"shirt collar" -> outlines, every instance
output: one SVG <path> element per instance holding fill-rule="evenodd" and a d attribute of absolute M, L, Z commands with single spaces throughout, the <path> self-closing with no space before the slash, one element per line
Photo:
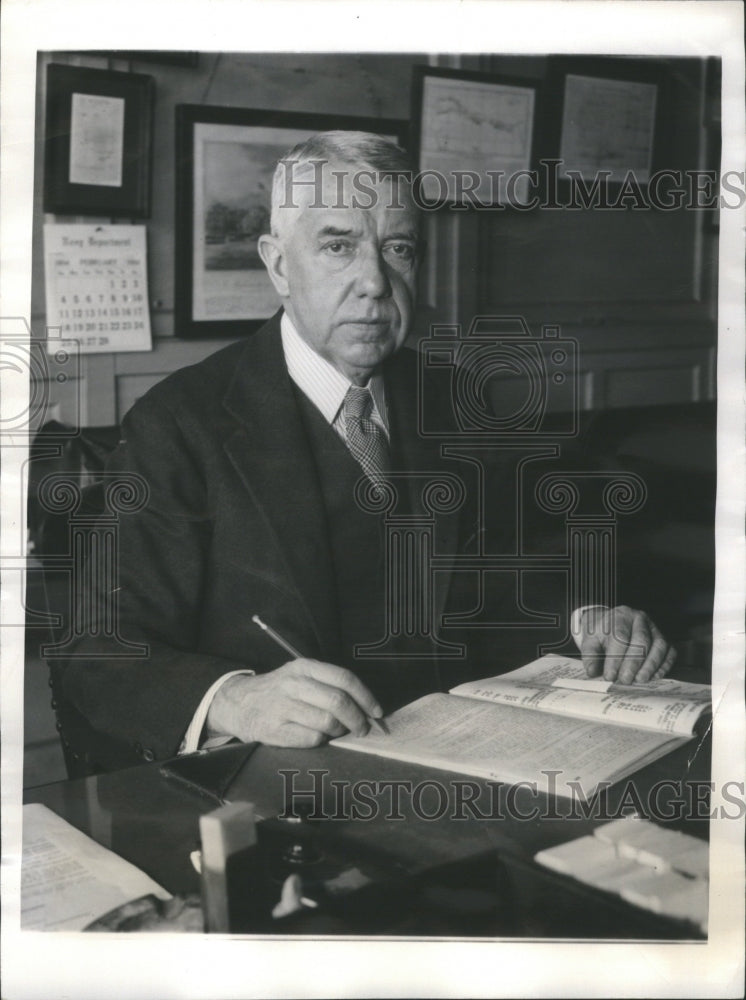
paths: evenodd
<path fill-rule="evenodd" d="M 298 387 L 320 411 L 329 424 L 334 423 L 351 383 L 343 374 L 317 352 L 301 337 L 287 313 L 283 312 L 281 319 L 281 332 L 282 344 L 289 375 Z M 383 425 L 387 429 L 386 408 L 383 377 L 377 373 L 371 377 L 368 383 L 375 409 Z"/>

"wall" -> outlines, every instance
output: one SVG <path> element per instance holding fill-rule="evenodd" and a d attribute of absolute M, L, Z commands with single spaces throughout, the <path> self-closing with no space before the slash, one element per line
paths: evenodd
<path fill-rule="evenodd" d="M 561 323 L 563 335 L 575 338 L 580 346 L 580 401 L 584 408 L 711 398 L 714 393 L 716 270 L 717 234 L 708 227 L 704 213 L 582 213 L 430 213 L 427 221 L 429 252 L 423 271 L 419 333 L 433 321 L 467 324 L 473 315 L 497 312 L 526 315 L 536 332 L 543 323 Z M 520 76 L 542 85 L 548 73 L 548 60 L 541 57 L 433 57 L 406 55 L 201 54 L 197 69 L 87 54 L 46 54 L 40 57 L 36 137 L 43 137 L 45 67 L 49 61 L 149 73 L 156 79 L 151 218 L 147 220 L 151 317 L 154 339 L 153 352 L 95 355 L 83 359 L 80 379 L 56 384 L 54 360 L 50 365 L 50 385 L 57 408 L 50 414 L 91 425 L 116 423 L 135 399 L 170 371 L 204 357 L 221 346 L 219 340 L 183 341 L 174 336 L 174 116 L 177 103 L 195 103 L 399 118 L 409 117 L 411 67 L 428 61 Z M 673 120 L 672 164 L 702 167 L 706 136 L 702 112 L 705 96 L 704 64 L 691 60 L 671 62 L 669 103 Z M 36 337 L 43 338 L 45 326 L 42 244 L 42 141 L 36 151 L 32 324 Z M 58 222 L 129 221 L 55 216 L 45 220 Z"/>
<path fill-rule="evenodd" d="M 473 274 L 472 295 L 479 313 L 521 313 L 535 329 L 542 324 L 559 325 L 563 335 L 577 341 L 579 353 L 579 384 L 581 408 L 591 409 L 715 398 L 717 262 L 718 234 L 710 212 L 685 205 L 671 210 L 627 208 L 623 210 L 546 210 L 507 214 L 493 223 L 478 218 L 479 267 Z M 705 61 L 690 59 L 616 61 L 610 74 L 624 73 L 627 62 L 633 75 L 650 70 L 659 81 L 658 100 L 661 111 L 654 168 L 686 173 L 712 168 L 711 142 L 719 124 L 719 98 Z M 530 71 L 522 59 L 486 59 L 484 68 Z M 551 77 L 551 66 L 534 65 L 533 74 L 539 85 Z M 595 74 L 593 61 L 576 71 Z M 608 64 L 600 63 L 599 74 L 607 70 Z"/>
<path fill-rule="evenodd" d="M 37 137 L 43 136 L 46 64 L 50 61 L 146 73 L 156 77 L 151 218 L 147 220 L 151 317 L 155 350 L 151 353 L 88 356 L 83 363 L 82 383 L 54 389 L 62 418 L 72 419 L 80 404 L 84 423 L 92 425 L 117 422 L 133 400 L 167 372 L 200 359 L 221 346 L 220 341 L 186 342 L 173 337 L 174 284 L 173 269 L 174 211 L 174 107 L 181 103 L 221 104 L 291 111 L 319 111 L 373 117 L 408 118 L 410 71 L 415 62 L 427 62 L 424 56 L 256 54 L 250 55 L 201 53 L 197 69 L 150 62 L 99 57 L 92 55 L 46 54 L 40 57 L 37 111 Z M 32 305 L 32 326 L 36 335 L 43 338 L 45 317 L 42 245 L 43 221 L 71 222 L 112 221 L 108 219 L 44 217 L 42 210 L 42 142 L 37 143 L 35 170 L 34 257 Z"/>

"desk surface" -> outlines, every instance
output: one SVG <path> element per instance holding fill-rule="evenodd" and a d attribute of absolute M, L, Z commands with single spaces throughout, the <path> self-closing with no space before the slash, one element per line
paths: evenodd
<path fill-rule="evenodd" d="M 465 884 L 492 884 L 500 867 L 518 902 L 497 929 L 499 936 L 688 939 L 698 937 L 691 928 L 669 922 L 542 869 L 530 862 L 536 851 L 585 835 L 598 825 L 648 803 L 650 793 L 660 781 L 658 804 L 671 818 L 671 826 L 704 839 L 708 835 L 706 782 L 709 778 L 709 742 L 692 741 L 612 788 L 586 818 L 577 803 L 468 778 L 462 775 L 326 747 L 303 751 L 258 746 L 239 771 L 227 794 L 228 800 L 253 802 L 260 817 L 273 818 L 286 808 L 289 790 L 321 789 L 316 805 L 328 819 L 317 826 L 355 857 L 370 857 L 388 869 L 410 875 L 435 870 L 449 870 L 452 885 L 462 865 Z M 163 777 L 158 763 L 85 779 L 26 790 L 26 802 L 41 802 L 100 843 L 129 860 L 175 894 L 198 892 L 200 882 L 188 856 L 199 845 L 198 818 L 217 803 Z M 247 748 L 234 745 L 213 752 L 229 772 Z M 399 790 L 398 810 L 391 797 L 394 788 Z"/>

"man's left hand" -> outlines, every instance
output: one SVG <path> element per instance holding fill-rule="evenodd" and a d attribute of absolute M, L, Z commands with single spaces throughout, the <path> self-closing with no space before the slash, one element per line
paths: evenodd
<path fill-rule="evenodd" d="M 611 609 L 603 608 L 590 608 L 581 615 L 579 645 L 587 675 L 592 678 L 603 674 L 604 680 L 628 684 L 659 679 L 666 675 L 675 662 L 676 652 L 645 612 L 623 605 Z"/>

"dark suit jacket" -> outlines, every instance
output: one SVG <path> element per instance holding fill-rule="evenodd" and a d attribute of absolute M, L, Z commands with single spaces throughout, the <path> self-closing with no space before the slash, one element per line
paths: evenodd
<path fill-rule="evenodd" d="M 118 632 L 123 639 L 148 645 L 147 657 L 124 657 L 115 638 L 84 637 L 63 673 L 63 691 L 96 731 L 115 738 L 141 758 L 173 756 L 197 705 L 210 684 L 225 672 L 247 666 L 260 670 L 274 669 L 289 658 L 250 621 L 253 614 L 262 615 L 307 656 L 337 663 L 337 632 L 328 530 L 317 472 L 284 359 L 277 315 L 250 339 L 228 347 L 199 364 L 174 373 L 143 397 L 123 420 L 123 440 L 110 459 L 108 472 L 137 472 L 148 485 L 149 497 L 143 510 L 119 516 Z M 417 355 L 405 348 L 387 362 L 384 372 L 395 468 L 432 470 L 439 468 L 438 443 L 421 439 L 417 432 Z M 439 524 L 438 551 L 456 552 L 458 534 L 475 534 L 466 509 Z M 436 612 L 442 609 L 449 583 L 447 574 L 440 574 Z"/>

